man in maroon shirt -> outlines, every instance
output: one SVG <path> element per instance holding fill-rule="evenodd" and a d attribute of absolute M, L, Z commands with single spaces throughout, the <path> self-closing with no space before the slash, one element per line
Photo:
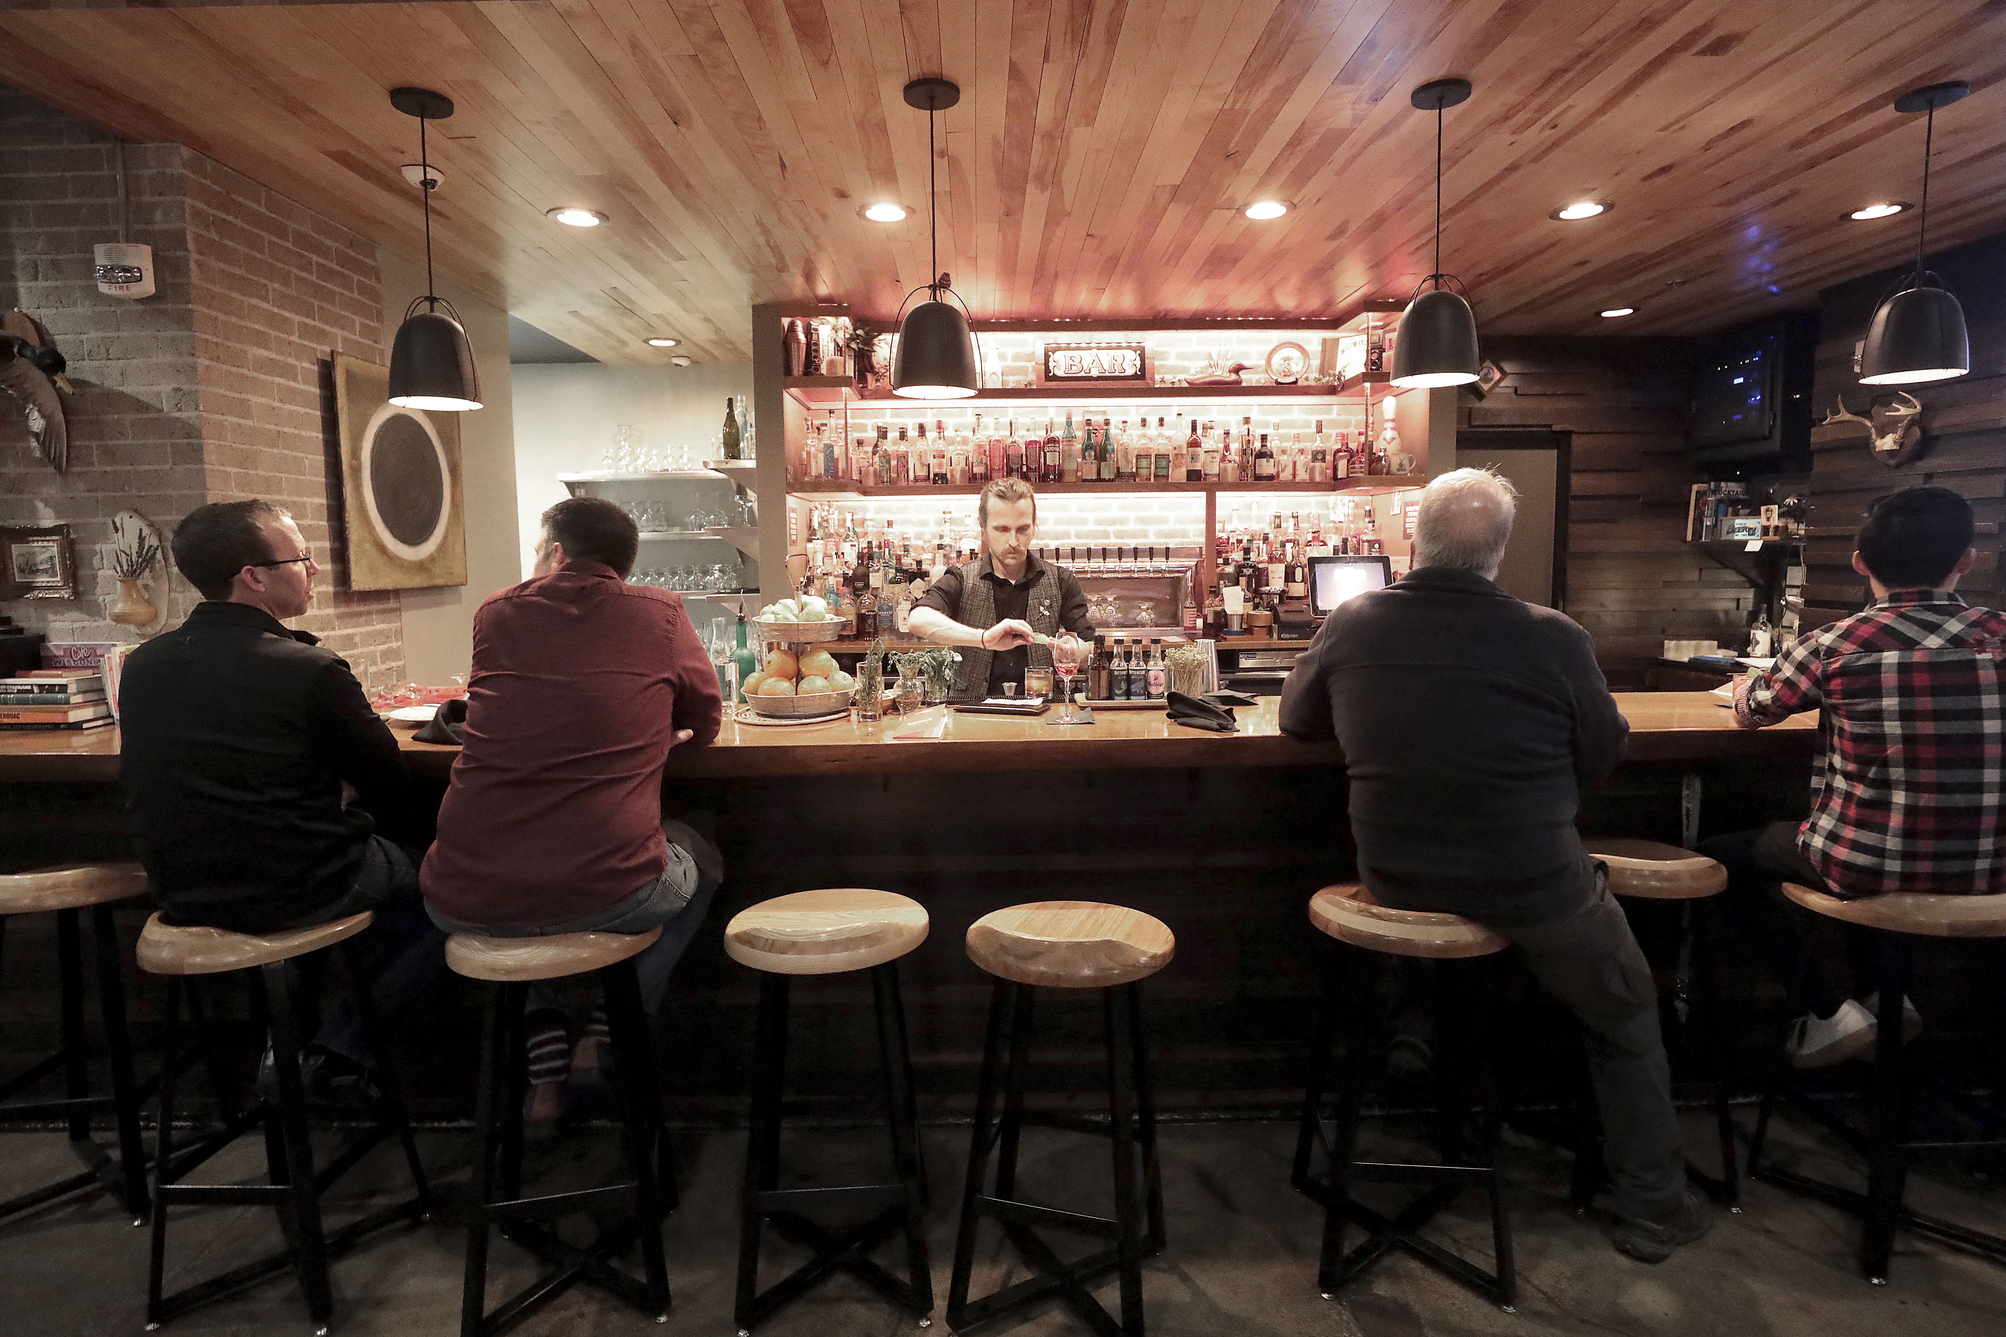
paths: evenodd
<path fill-rule="evenodd" d="M 723 711 L 715 673 L 677 594 L 625 583 L 639 547 L 636 524 L 619 506 L 603 498 L 572 498 L 546 510 L 533 578 L 487 598 L 475 616 L 465 737 L 419 878 L 431 917 L 443 929 L 517 938 L 589 931 L 638 933 L 664 925 L 662 938 L 636 959 L 644 1002 L 652 1013 L 659 1006 L 671 970 L 697 928 L 723 872 L 717 847 L 691 825 L 662 818 L 661 776 L 671 748 L 715 739 Z M 550 997 L 532 996 L 531 1042 L 534 1120 L 555 1116 L 558 1087 L 571 1069 L 596 1069 L 603 1026 L 589 1026 L 575 1055 Z"/>

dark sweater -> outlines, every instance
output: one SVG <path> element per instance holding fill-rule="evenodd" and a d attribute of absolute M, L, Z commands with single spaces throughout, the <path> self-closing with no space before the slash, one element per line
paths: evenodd
<path fill-rule="evenodd" d="M 353 783 L 365 802 L 387 813 L 410 808 L 408 782 L 393 735 L 371 709 L 363 689 L 341 657 L 253 606 L 207 600 L 193 608 L 183 625 L 136 648 L 125 665 L 120 694 L 121 767 L 128 823 L 166 922 L 258 934 L 311 923 L 350 892 L 375 824 L 361 806 L 343 806 L 341 782 Z"/>
<path fill-rule="evenodd" d="M 1424 567 L 1387 588 L 1352 599 L 1330 615 L 1286 682 L 1279 712 L 1282 731 L 1309 741 L 1339 741 L 1347 762 L 1350 815 L 1361 879 L 1382 903 L 1399 908 L 1457 913 L 1499 927 L 1526 927 L 1550 921 L 1576 907 L 1593 888 L 1592 868 L 1574 829 L 1580 785 L 1607 779 L 1623 758 L 1628 734 L 1583 629 L 1560 612 L 1526 604 L 1473 572 Z"/>

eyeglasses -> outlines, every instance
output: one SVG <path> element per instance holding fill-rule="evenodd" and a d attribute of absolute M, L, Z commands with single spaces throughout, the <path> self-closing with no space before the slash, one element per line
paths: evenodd
<path fill-rule="evenodd" d="M 252 566 L 263 567 L 273 567 L 291 564 L 310 564 L 314 563 L 313 553 L 309 551 L 299 557 L 247 564 Z"/>

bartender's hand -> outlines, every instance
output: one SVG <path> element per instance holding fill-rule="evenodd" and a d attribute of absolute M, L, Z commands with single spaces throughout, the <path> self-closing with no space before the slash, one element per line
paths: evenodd
<path fill-rule="evenodd" d="M 1003 651 L 1017 646 L 1028 645 L 1033 642 L 1033 630 L 1028 623 L 1020 619 L 1004 619 L 981 633 L 981 648 L 993 651 Z"/>

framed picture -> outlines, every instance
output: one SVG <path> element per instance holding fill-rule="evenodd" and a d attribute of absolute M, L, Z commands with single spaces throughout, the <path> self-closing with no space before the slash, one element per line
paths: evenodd
<path fill-rule="evenodd" d="M 1294 342 L 1285 342 L 1276 344 L 1268 353 L 1265 360 L 1265 368 L 1276 385 L 1295 384 L 1308 372 L 1310 364 L 1308 351 L 1302 344 Z"/>
<path fill-rule="evenodd" d="M 0 600 L 43 598 L 68 600 L 76 598 L 76 583 L 71 535 L 66 524 L 47 527 L 0 527 Z"/>
<path fill-rule="evenodd" d="M 341 463 L 343 529 L 348 569 L 348 587 L 356 591 L 462 586 L 467 583 L 464 523 L 464 498 L 457 413 L 433 414 L 388 403 L 388 369 L 349 357 L 335 358 L 333 384 Z"/>

